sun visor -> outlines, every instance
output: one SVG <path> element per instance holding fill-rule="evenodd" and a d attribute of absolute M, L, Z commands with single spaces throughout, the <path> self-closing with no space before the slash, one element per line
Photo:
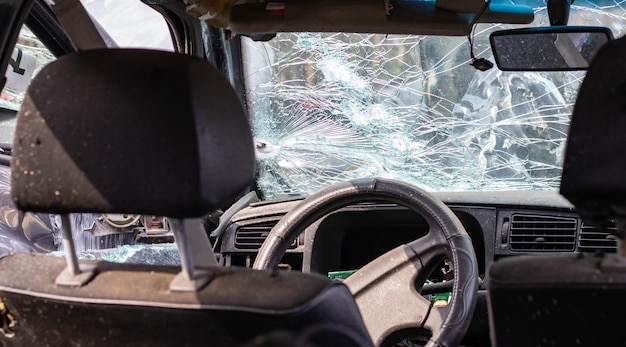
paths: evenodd
<path fill-rule="evenodd" d="M 229 28 L 235 33 L 250 34 L 286 32 L 341 32 L 436 35 L 467 35 L 476 16 L 485 3 L 481 6 L 476 6 L 476 1 L 472 1 L 473 6 L 458 6 L 454 9 L 473 12 L 455 12 L 446 8 L 450 2 L 441 4 L 431 1 L 398 0 L 394 1 L 376 0 L 285 0 L 276 2 L 247 2 L 234 4 L 230 11 Z M 486 11 L 476 22 L 497 23 L 528 24 L 534 20 L 533 8 L 526 6 L 503 4 L 490 4 Z"/>

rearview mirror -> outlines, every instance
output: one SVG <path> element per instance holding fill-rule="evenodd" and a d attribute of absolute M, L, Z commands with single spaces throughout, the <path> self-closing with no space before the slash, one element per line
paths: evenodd
<path fill-rule="evenodd" d="M 490 41 L 495 60 L 499 69 L 505 71 L 553 71 L 586 70 L 595 55 L 604 44 L 613 39 L 610 29 L 603 27 L 588 27 L 554 26 L 552 27 L 531 28 L 507 30 L 493 32 L 490 36 Z"/>

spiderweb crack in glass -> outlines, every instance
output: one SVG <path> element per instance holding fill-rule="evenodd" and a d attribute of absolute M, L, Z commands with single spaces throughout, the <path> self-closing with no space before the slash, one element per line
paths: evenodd
<path fill-rule="evenodd" d="M 256 143 L 259 172 L 258 186 L 268 198 L 310 194 L 336 181 L 370 176 L 387 177 L 409 182 L 432 191 L 557 189 L 559 184 L 563 154 L 573 104 L 584 72 L 553 72 L 547 73 L 479 71 L 470 66 L 469 49 L 466 37 L 439 37 L 357 34 L 282 33 L 269 42 L 254 42 L 244 38 L 244 55 L 248 102 Z M 621 37 L 624 11 L 616 3 L 589 4 L 585 2 L 572 8 L 570 25 L 606 25 Z M 511 27 L 503 25 L 478 25 L 473 50 L 479 57 L 492 58 L 487 37 L 491 31 Z M 534 25 L 548 25 L 544 1 L 529 2 L 536 10 L 537 18 Z"/>
<path fill-rule="evenodd" d="M 525 117 L 541 117 L 541 109 L 552 110 L 555 104 L 542 104 L 534 109 L 537 100 L 521 75 L 508 79 L 497 78 L 481 83 L 480 78 L 474 78 L 470 83 L 471 87 L 460 100 L 451 99 L 450 94 L 459 94 L 452 76 L 438 75 L 436 66 L 431 70 L 396 76 L 389 75 L 388 59 L 376 61 L 380 53 L 370 53 L 364 61 L 368 66 L 352 64 L 349 50 L 371 48 L 366 45 L 345 49 L 333 43 L 334 36 L 319 36 L 320 42 L 329 42 L 316 62 L 310 63 L 308 59 L 289 61 L 283 66 L 278 65 L 280 83 L 259 85 L 253 94 L 252 109 L 266 108 L 261 112 L 254 112 L 255 135 L 259 139 L 259 146 L 270 145 L 272 150 L 259 156 L 260 174 L 259 186 L 270 196 L 310 193 L 333 181 L 368 176 L 392 177 L 416 183 L 429 189 L 455 188 L 465 186 L 469 189 L 479 189 L 497 184 L 499 178 L 515 178 L 515 182 L 537 186 L 547 183 L 529 181 L 535 170 L 559 169 L 555 154 L 535 160 L 515 152 L 525 144 L 535 144 L 538 150 L 546 147 L 550 153 L 564 141 L 564 137 L 553 139 L 528 137 L 519 124 Z M 507 91 L 502 85 L 515 85 L 498 105 L 493 105 L 490 95 Z M 420 39 L 416 39 L 400 56 L 417 56 Z M 524 112 L 508 119 L 502 115 L 529 104 Z M 307 79 L 297 80 L 289 69 L 305 70 Z M 566 125 L 568 110 L 559 113 L 566 118 L 561 121 L 557 112 L 552 121 Z M 365 42 L 389 40 L 373 35 L 362 37 Z M 554 89 L 554 85 L 539 84 L 544 90 L 542 97 Z M 550 131 L 540 125 L 531 124 L 529 130 Z M 299 35 L 285 35 L 297 44 Z M 392 52 L 382 45 L 383 57 Z M 366 76 L 377 76 L 366 83 Z M 410 104 L 411 99 L 424 102 Z M 457 172 L 470 173 L 460 177 Z M 266 116 L 261 123 L 256 120 Z M 523 104 L 513 103 L 521 99 Z M 401 60 L 399 65 L 407 64 Z"/>
<path fill-rule="evenodd" d="M 408 181 L 431 190 L 554 189 L 558 184 L 568 121 L 582 73 L 535 74 L 490 72 L 483 74 L 468 66 L 469 49 L 465 38 L 383 35 L 327 34 L 281 34 L 269 43 L 245 43 L 248 100 L 257 144 L 260 172 L 259 184 L 267 198 L 310 193 L 334 181 L 365 176 L 391 177 Z M 578 1 L 573 5 L 570 25 L 607 25 L 618 38 L 624 32 L 624 10 L 620 2 L 609 0 Z M 19 44 L 24 49 L 31 48 L 40 66 L 53 57 L 42 46 L 32 44 L 35 36 L 24 28 Z M 475 54 L 489 58 L 490 52 L 486 39 L 490 31 L 508 27 L 481 25 L 476 28 Z M 532 6 L 538 16 L 533 25 L 548 25 L 544 1 L 514 1 Z M 5 88 L 1 106 L 16 109 L 22 97 Z M 0 128 L 13 129 L 13 120 L 1 122 Z"/>

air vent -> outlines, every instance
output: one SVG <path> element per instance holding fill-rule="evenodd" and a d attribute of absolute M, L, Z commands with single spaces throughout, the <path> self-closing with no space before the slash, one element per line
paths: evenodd
<path fill-rule="evenodd" d="M 604 228 L 600 228 L 582 223 L 578 241 L 579 251 L 586 252 L 595 252 L 599 251 L 602 252 L 613 253 L 617 251 L 617 242 L 614 235 L 617 229 L 614 222 L 610 222 L 609 225 Z"/>
<path fill-rule="evenodd" d="M 531 215 L 513 214 L 510 229 L 510 247 L 512 251 L 549 252 L 553 252 L 574 251 L 576 243 L 577 218 L 556 217 L 537 215 Z"/>
<path fill-rule="evenodd" d="M 239 226 L 235 235 L 235 246 L 239 249 L 258 250 L 267 237 L 272 228 L 277 224 L 278 220 L 273 220 L 271 221 L 261 222 Z M 289 249 L 295 249 L 297 245 L 297 240 L 295 240 L 289 247 Z"/>

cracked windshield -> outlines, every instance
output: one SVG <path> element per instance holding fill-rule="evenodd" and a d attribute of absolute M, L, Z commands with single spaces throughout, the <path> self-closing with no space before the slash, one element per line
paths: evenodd
<path fill-rule="evenodd" d="M 470 48 L 467 37 L 452 37 L 325 33 L 282 33 L 267 42 L 257 42 L 244 37 L 243 46 L 247 101 L 254 132 L 259 174 L 258 184 L 266 199 L 280 198 L 310 194 L 336 181 L 372 176 L 386 177 L 408 182 L 431 191 L 525 190 L 558 190 L 565 143 L 573 104 L 584 72 L 501 72 L 496 67 L 483 73 L 470 66 Z M 614 2 L 594 2 L 576 1 L 572 7 L 569 25 L 596 25 L 610 27 L 615 37 L 623 36 L 624 9 Z M 475 28 L 474 49 L 476 56 L 493 60 L 488 40 L 489 32 L 514 26 L 481 24 Z M 536 14 L 534 25 L 549 25 L 544 1 L 520 2 L 533 7 Z"/>

